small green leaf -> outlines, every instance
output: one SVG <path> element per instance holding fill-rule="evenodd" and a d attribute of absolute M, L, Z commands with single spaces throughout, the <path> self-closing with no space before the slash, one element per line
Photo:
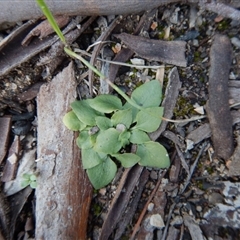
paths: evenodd
<path fill-rule="evenodd" d="M 29 182 L 31 174 L 25 173 L 22 175 L 22 177 L 24 180 L 28 180 Z"/>
<path fill-rule="evenodd" d="M 130 107 L 129 109 L 121 110 L 117 111 L 113 114 L 111 118 L 113 125 L 113 126 L 117 126 L 119 124 L 123 124 L 127 127 L 125 128 L 129 128 L 132 123 L 132 110 Z"/>
<path fill-rule="evenodd" d="M 121 132 L 119 136 L 119 140 L 121 143 L 122 147 L 124 147 L 129 144 L 129 141 L 131 134 L 129 131 L 123 131 L 125 132 Z"/>
<path fill-rule="evenodd" d="M 73 131 L 77 131 L 82 130 L 87 126 L 85 124 L 81 122 L 73 111 L 71 111 L 66 114 L 65 115 L 63 118 L 63 122 L 67 128 Z"/>
<path fill-rule="evenodd" d="M 121 100 L 117 97 L 113 95 L 108 94 L 104 94 L 98 96 L 93 99 L 90 99 L 89 104 L 92 108 L 100 112 L 106 113 L 110 113 L 116 110 L 122 109 L 122 104 Z"/>
<path fill-rule="evenodd" d="M 106 117 L 96 117 L 96 124 L 99 128 L 101 130 L 107 130 L 107 129 L 112 127 L 113 125 L 110 119 Z"/>
<path fill-rule="evenodd" d="M 83 170 L 84 169 L 88 169 L 96 166 L 102 162 L 104 160 L 98 155 L 99 154 L 92 149 L 94 148 L 89 148 L 91 149 L 82 149 L 81 153 L 82 157 Z"/>
<path fill-rule="evenodd" d="M 137 115 L 137 124 L 132 128 L 142 130 L 146 132 L 152 132 L 156 130 L 159 126 L 162 120 L 163 111 L 163 107 L 154 107 L 150 108 L 146 108 L 140 111 Z"/>
<path fill-rule="evenodd" d="M 139 164 L 143 166 L 161 168 L 168 168 L 170 165 L 170 161 L 169 156 L 165 148 L 160 144 L 156 142 L 151 141 L 140 145 L 138 145 L 136 154 L 141 158 Z"/>
<path fill-rule="evenodd" d="M 137 104 L 146 108 L 151 107 L 156 107 L 160 105 L 162 98 L 162 89 L 159 81 L 157 80 L 154 80 L 147 82 L 135 89 L 132 93 L 131 97 Z"/>
<path fill-rule="evenodd" d="M 35 174 L 31 174 L 30 179 L 30 181 L 36 181 L 37 177 Z"/>
<path fill-rule="evenodd" d="M 110 157 L 109 157 L 100 164 L 92 168 L 88 169 L 87 170 L 87 174 L 89 178 L 90 181 L 95 189 L 99 189 L 102 188 L 111 182 L 115 176 L 117 171 L 117 167 L 115 163 L 112 161 Z"/>
<path fill-rule="evenodd" d="M 122 146 L 120 140 L 119 142 L 119 138 L 120 132 L 113 128 L 110 128 L 104 131 L 100 131 L 96 139 L 96 142 L 94 146 L 94 150 L 97 152 L 102 152 L 108 154 L 112 154 L 116 153 L 120 150 Z"/>
<path fill-rule="evenodd" d="M 150 139 L 148 135 L 143 131 L 136 129 L 135 129 L 131 131 L 130 142 L 134 144 L 140 144 L 150 141 Z"/>
<path fill-rule="evenodd" d="M 140 110 L 136 108 L 131 105 L 130 103 L 126 102 L 123 107 L 124 109 L 128 109 L 131 108 L 132 110 L 132 123 L 136 122 L 136 118 L 137 114 L 139 111 Z"/>
<path fill-rule="evenodd" d="M 37 187 L 37 183 L 38 182 L 34 181 L 30 183 L 30 187 L 34 189 Z"/>
<path fill-rule="evenodd" d="M 131 153 L 125 153 L 121 154 L 115 154 L 111 156 L 115 157 L 118 161 L 120 161 L 123 167 L 128 168 L 132 167 L 133 166 L 140 161 L 141 158 L 135 154 Z"/>
<path fill-rule="evenodd" d="M 30 181 L 28 180 L 24 180 L 21 182 L 21 186 L 24 188 L 27 187 L 30 183 Z"/>
<path fill-rule="evenodd" d="M 73 111 L 81 122 L 89 126 L 93 126 L 97 124 L 96 123 L 95 118 L 98 116 L 102 116 L 103 114 L 97 111 L 90 107 L 89 102 L 92 99 L 86 99 L 88 100 L 74 101 L 75 102 L 71 103 L 71 106 L 73 110 Z"/>
<path fill-rule="evenodd" d="M 77 139 L 76 138 L 76 142 L 79 148 L 84 149 L 88 149 L 93 147 L 93 142 L 91 141 L 91 137 L 88 133 L 88 131 L 81 131 Z"/>

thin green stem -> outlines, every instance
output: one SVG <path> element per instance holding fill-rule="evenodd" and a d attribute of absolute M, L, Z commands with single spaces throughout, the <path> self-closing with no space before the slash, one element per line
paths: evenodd
<path fill-rule="evenodd" d="M 57 34 L 60 39 L 64 44 L 65 45 L 67 45 L 65 38 L 60 29 L 51 12 L 46 4 L 44 0 L 36 0 L 37 3 L 44 14 L 47 18 L 52 27 Z"/>
<path fill-rule="evenodd" d="M 44 0 L 35 0 L 37 1 L 37 3 L 44 14 L 47 18 L 52 27 L 59 37 L 60 39 L 64 44 L 65 45 L 64 50 L 68 55 L 79 60 L 84 63 L 84 64 L 101 78 L 103 79 L 117 92 L 129 103 L 133 106 L 140 110 L 143 108 L 136 103 L 136 102 L 131 99 L 120 89 L 113 83 L 108 79 L 99 71 L 81 56 L 72 51 L 67 45 L 65 38 L 60 29 L 53 16 L 51 12 L 47 6 Z"/>
<path fill-rule="evenodd" d="M 106 81 L 116 92 L 120 95 L 130 104 L 140 110 L 143 108 L 137 104 L 137 103 L 127 96 L 124 92 L 108 79 L 99 71 L 87 61 L 81 56 L 77 54 L 70 49 L 66 47 L 65 46 L 64 50 L 68 55 L 81 61 L 82 62 L 90 69 L 94 72 L 100 77 Z"/>
<path fill-rule="evenodd" d="M 108 79 L 106 77 L 105 80 L 119 95 L 120 95 L 130 104 L 134 107 L 140 110 L 144 109 L 135 102 L 135 101 L 130 98 L 119 88 L 113 83 Z"/>
<path fill-rule="evenodd" d="M 82 62 L 90 69 L 94 72 L 100 77 L 105 79 L 105 76 L 93 66 L 86 60 L 81 56 L 72 51 L 70 48 L 66 47 L 65 46 L 64 50 L 68 55 L 81 61 Z"/>

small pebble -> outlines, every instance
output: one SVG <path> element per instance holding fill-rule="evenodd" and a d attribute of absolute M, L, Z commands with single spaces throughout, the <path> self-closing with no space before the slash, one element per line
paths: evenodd
<path fill-rule="evenodd" d="M 131 63 L 135 65 L 141 65 L 141 66 L 145 65 L 145 60 L 143 59 L 137 58 L 134 58 L 130 59 Z"/>
<path fill-rule="evenodd" d="M 151 179 L 156 180 L 158 179 L 158 176 L 156 171 L 151 171 L 150 176 Z"/>
<path fill-rule="evenodd" d="M 235 47 L 240 48 L 240 39 L 236 37 L 232 37 L 234 38 L 231 38 L 231 42 Z"/>
<path fill-rule="evenodd" d="M 196 209 L 199 213 L 200 212 L 202 211 L 202 207 L 201 206 L 197 206 Z"/>
<path fill-rule="evenodd" d="M 148 206 L 148 211 L 151 212 L 153 210 L 154 206 L 154 204 L 153 203 L 149 203 Z"/>
<path fill-rule="evenodd" d="M 224 199 L 222 195 L 216 192 L 211 192 L 213 193 L 209 194 L 208 199 L 209 203 L 210 203 L 214 205 L 218 203 L 222 203 Z"/>
<path fill-rule="evenodd" d="M 199 45 L 199 41 L 196 39 L 194 39 L 192 43 L 193 43 L 193 46 L 198 47 Z"/>
<path fill-rule="evenodd" d="M 105 195 L 107 191 L 106 188 L 103 188 L 99 190 L 99 195 L 100 193 L 103 197 Z"/>
<path fill-rule="evenodd" d="M 162 218 L 160 214 L 155 214 L 151 216 L 150 219 L 150 225 L 157 228 L 161 229 L 165 227 L 165 225 Z"/>

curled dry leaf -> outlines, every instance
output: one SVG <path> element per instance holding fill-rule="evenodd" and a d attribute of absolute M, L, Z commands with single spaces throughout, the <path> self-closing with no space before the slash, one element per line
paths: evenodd
<path fill-rule="evenodd" d="M 28 45 L 33 37 L 38 35 L 39 39 L 42 39 L 53 33 L 54 31 L 50 24 L 49 24 L 48 20 L 45 20 L 39 24 L 28 33 L 28 35 L 23 39 L 22 44 L 24 46 Z M 64 27 L 69 21 L 69 17 L 67 16 L 55 16 L 55 19 L 59 27 L 60 28 Z"/>

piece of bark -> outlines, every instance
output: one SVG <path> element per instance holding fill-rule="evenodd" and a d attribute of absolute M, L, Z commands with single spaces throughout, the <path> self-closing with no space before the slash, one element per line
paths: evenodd
<path fill-rule="evenodd" d="M 39 60 L 37 64 L 37 66 L 41 66 L 45 65 L 45 69 L 46 75 L 45 73 L 44 78 L 51 76 L 67 55 L 64 52 L 64 46 L 62 42 L 58 41 L 52 45 L 48 52 L 45 53 Z M 87 21 L 82 24 L 80 29 L 76 28 L 76 29 L 71 31 L 67 34 L 65 36 L 66 42 L 70 45 L 83 33 L 96 18 L 97 17 L 90 17 Z M 85 19 L 81 17 L 78 17 L 71 22 L 76 26 L 82 21 Z M 67 26 L 70 27 L 71 23 Z"/>
<path fill-rule="evenodd" d="M 206 108 L 212 132 L 212 138 L 215 152 L 217 156 L 222 158 L 226 160 L 230 157 L 233 151 L 233 140 L 232 123 L 232 119 L 229 106 L 228 81 L 229 73 L 232 60 L 232 48 L 231 43 L 228 37 L 224 35 L 216 34 L 213 41 L 210 52 L 210 59 L 209 82 L 209 99 L 207 103 L 207 108 Z"/>
<path fill-rule="evenodd" d="M 52 35 L 45 38 L 41 40 L 37 38 L 33 38 L 31 42 L 27 47 L 22 47 L 21 43 L 25 36 L 31 31 L 34 26 L 33 24 L 29 24 L 21 30 L 23 31 L 19 31 L 17 35 L 9 41 L 7 45 L 0 51 L 0 76 L 6 74 L 16 67 L 30 59 L 37 54 L 42 51 L 51 46 L 55 43 L 59 41 L 59 39 L 56 35 Z M 64 36 L 65 34 L 66 39 L 69 44 L 77 38 L 82 31 L 76 27 L 76 23 L 70 22 L 67 27 L 63 31 Z M 72 36 L 72 32 L 74 32 L 74 36 Z M 63 50 L 63 43 L 62 48 Z"/>
<path fill-rule="evenodd" d="M 127 0 L 115 1 L 104 0 L 98 1 L 99 0 L 89 1 L 81 0 L 69 1 L 46 0 L 46 3 L 54 15 L 62 15 L 60 14 L 69 15 L 77 15 L 88 16 L 93 15 L 97 16 L 102 15 L 112 15 L 127 14 L 131 14 L 151 9 L 167 3 L 176 2 L 176 0 L 137 0 L 125 1 Z M 40 9 L 35 1 L 14 2 L 14 6 L 8 1 L 2 1 L 1 4 L 0 20 L 0 24 L 4 22 L 13 22 L 42 17 L 43 15 Z"/>
<path fill-rule="evenodd" d="M 192 144 L 196 144 L 207 138 L 209 138 L 211 135 L 211 129 L 209 124 L 208 123 L 204 123 L 206 124 L 203 124 L 194 130 L 189 133 L 186 138 L 186 140 L 190 140 L 194 143 Z"/>
<path fill-rule="evenodd" d="M 16 29 L 12 31 L 9 35 L 2 40 L 0 42 L 0 52 L 2 48 L 3 48 L 11 41 L 20 34 L 22 34 L 20 33 L 34 24 L 34 23 L 33 19 L 32 21 L 29 21 L 23 24 Z"/>
<path fill-rule="evenodd" d="M 186 43 L 185 41 L 167 41 L 150 39 L 125 33 L 124 33 L 113 35 L 116 37 L 120 39 L 124 44 L 138 55 L 151 61 L 161 61 L 161 62 L 175 65 L 183 67 L 187 67 L 187 62 L 185 57 Z"/>
<path fill-rule="evenodd" d="M 22 31 L 10 41 L 8 43 L 0 52 L 0 76 L 6 74 L 14 68 L 33 57 L 35 55 L 44 50 L 50 46 L 59 39 L 56 36 L 48 38 L 45 38 L 45 39 L 41 41 L 35 37 L 29 46 L 25 47 L 21 46 L 21 42 L 26 34 L 31 30 L 33 26 L 31 25 L 26 25 L 28 26 L 22 30 L 24 31 Z"/>
<path fill-rule="evenodd" d="M 149 171 L 146 169 L 144 169 L 139 179 L 139 183 L 138 183 L 135 195 L 131 198 L 130 203 L 126 210 L 125 212 L 124 210 L 123 216 L 119 222 L 118 222 L 115 233 L 114 240 L 117 240 L 122 238 L 120 237 L 124 234 L 125 230 L 132 220 L 138 206 L 139 201 L 141 198 L 142 192 L 148 180 L 149 176 Z"/>
<path fill-rule="evenodd" d="M 27 101 L 31 100 L 36 97 L 38 93 L 40 88 L 44 82 L 38 82 L 34 84 L 30 87 L 30 88 L 23 92 L 18 95 L 17 97 L 19 101 Z"/>
<path fill-rule="evenodd" d="M 173 110 L 176 104 L 177 99 L 179 94 L 179 91 L 181 87 L 181 84 L 177 68 L 175 66 L 170 72 L 168 76 L 168 82 L 165 93 L 165 97 L 162 103 L 162 105 L 164 108 L 164 112 L 163 117 L 167 119 L 171 119 L 173 115 Z M 154 132 L 149 134 L 150 138 L 154 140 L 155 141 L 162 133 L 166 128 L 168 123 L 168 122 L 163 120 L 161 123 L 160 127 Z"/>
<path fill-rule="evenodd" d="M 178 145 L 181 149 L 185 148 L 185 144 L 180 141 L 178 136 L 174 133 L 168 130 L 167 130 L 163 132 L 162 135 L 163 136 L 171 141 L 175 144 Z"/>
<path fill-rule="evenodd" d="M 206 0 L 127 0 L 129 1 L 123 0 L 118 1 L 100 0 L 102 1 L 95 0 L 89 1 L 83 0 L 69 1 L 45 0 L 48 6 L 54 15 L 58 15 L 62 14 L 67 15 L 81 15 L 85 16 L 96 15 L 107 15 L 128 14 L 132 14 L 151 9 L 158 7 L 158 6 L 168 4 L 174 2 L 202 3 L 202 5 L 206 4 Z M 0 24 L 6 22 L 14 22 L 37 18 L 42 17 L 43 15 L 35 1 L 15 1 L 13 6 L 11 1 L 1 1 Z M 238 7 L 240 6 L 238 1 L 221 0 L 217 0 L 215 4 L 221 3 L 225 3 L 229 5 L 229 6 Z M 212 11 L 217 11 L 213 7 Z"/>
<path fill-rule="evenodd" d="M 175 183 L 177 183 L 179 180 L 179 175 L 181 168 L 181 164 L 179 163 L 181 163 L 180 159 L 178 155 L 175 156 L 170 168 L 169 173 L 169 178 L 170 182 Z"/>
<path fill-rule="evenodd" d="M 13 239 L 14 234 L 15 230 L 16 224 L 17 219 L 27 201 L 28 201 L 28 197 L 29 197 L 33 190 L 30 186 L 28 186 L 21 191 L 9 197 L 9 201 L 11 205 L 11 215 L 9 231 L 10 231 L 10 239 Z"/>
<path fill-rule="evenodd" d="M 0 164 L 1 164 L 7 152 L 7 149 L 9 140 L 9 136 L 11 125 L 11 117 L 7 117 L 8 116 L 4 117 L 0 117 L 0 149 Z"/>
<path fill-rule="evenodd" d="M 186 213 L 184 213 L 183 216 L 184 225 L 187 227 L 190 233 L 191 237 L 192 240 L 205 240 L 205 238 L 200 227 L 199 226 L 199 225 L 192 216 L 191 216 Z"/>
<path fill-rule="evenodd" d="M 6 240 L 10 239 L 10 230 L 9 226 L 10 220 L 10 205 L 3 191 L 0 191 L 0 240 Z"/>
<path fill-rule="evenodd" d="M 28 33 L 27 35 L 23 40 L 21 44 L 24 46 L 26 46 L 30 43 L 31 39 L 35 36 L 39 38 L 41 40 L 54 32 L 54 30 L 48 21 L 49 20 L 44 20 Z M 56 22 L 59 27 L 60 28 L 64 27 L 69 21 L 69 17 L 67 16 L 55 16 L 55 20 Z"/>
<path fill-rule="evenodd" d="M 231 110 L 231 114 L 233 121 L 233 125 L 240 122 L 240 110 L 236 110 L 236 112 L 234 109 L 232 112 Z"/>
<path fill-rule="evenodd" d="M 109 237 L 112 233 L 116 225 L 120 220 L 122 215 L 126 208 L 131 195 L 138 182 L 140 176 L 143 169 L 143 167 L 139 165 L 135 165 L 130 169 L 125 170 L 124 174 L 125 176 L 126 177 L 122 178 L 120 183 L 121 187 L 118 187 L 115 197 L 111 204 L 110 209 L 103 224 L 101 233 L 99 237 L 99 240 L 105 240 L 109 238 Z"/>
<path fill-rule="evenodd" d="M 229 86 L 229 100 L 231 104 L 239 103 L 240 101 L 240 81 L 238 80 L 230 80 L 229 83 L 228 88 Z"/>
<path fill-rule="evenodd" d="M 209 2 L 202 0 L 203 1 L 199 1 L 199 5 L 204 9 L 204 8 L 209 11 L 214 12 L 221 16 L 221 17 L 233 19 L 237 21 L 239 21 L 240 19 L 240 12 L 232 7 L 230 6 L 228 6 L 222 3 L 221 2 L 217 3 L 213 1 L 214 2 Z M 239 7 L 239 2 L 238 5 L 234 5 Z M 236 0 L 235 2 L 237 2 Z"/>
<path fill-rule="evenodd" d="M 85 172 L 82 168 L 80 150 L 76 144 L 76 139 L 77 135 L 65 127 L 62 121 L 63 117 L 69 109 L 70 103 L 76 99 L 76 82 L 74 76 L 73 66 L 71 62 L 67 68 L 66 68 L 53 79 L 51 83 L 42 86 L 37 99 L 38 113 L 38 158 L 40 159 L 37 164 L 37 170 L 39 174 L 37 181 L 38 185 L 36 191 L 36 226 L 35 239 L 86 239 L 86 231 L 88 214 L 92 193 L 92 187 Z"/>
<path fill-rule="evenodd" d="M 8 157 L 5 165 L 3 170 L 3 174 L 1 180 L 3 182 L 7 182 L 13 179 L 14 179 L 18 164 L 18 160 L 20 149 L 20 141 L 19 136 L 16 135 L 14 140 L 9 150 Z"/>
<path fill-rule="evenodd" d="M 238 145 L 235 150 L 232 156 L 231 157 L 232 162 L 231 163 L 229 168 L 229 172 L 228 175 L 231 176 L 239 176 L 240 174 L 240 160 L 239 162 L 240 156 L 240 138 L 238 135 L 237 141 Z"/>

